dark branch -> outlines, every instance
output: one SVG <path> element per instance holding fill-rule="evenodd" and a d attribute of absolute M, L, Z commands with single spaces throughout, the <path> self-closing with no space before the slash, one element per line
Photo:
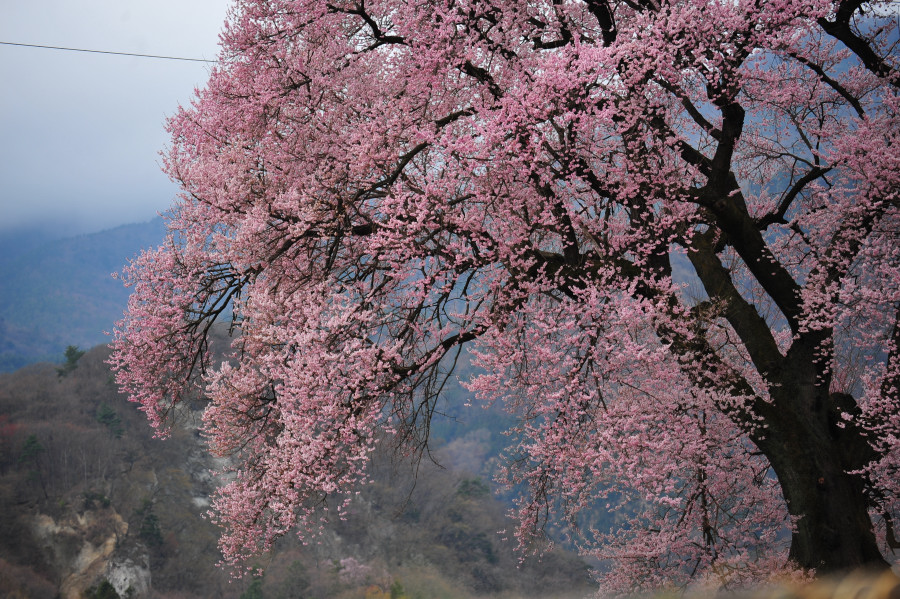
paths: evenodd
<path fill-rule="evenodd" d="M 808 184 L 828 173 L 833 167 L 814 167 L 796 182 L 784 195 L 776 211 L 768 214 L 757 220 L 758 226 L 762 231 L 772 224 L 787 224 L 785 220 L 785 216 L 788 210 L 796 198 Z"/>
<path fill-rule="evenodd" d="M 854 109 L 860 118 L 864 117 L 865 113 L 858 99 L 839 83 L 830 77 L 820 66 L 800 55 L 796 53 L 789 53 L 793 58 L 810 69 L 825 83 L 831 87 L 849 103 Z"/>
<path fill-rule="evenodd" d="M 597 20 L 602 32 L 603 46 L 607 47 L 612 45 L 615 41 L 617 36 L 617 30 L 613 13 L 610 7 L 608 0 L 587 0 L 586 3 L 589 10 Z"/>
<path fill-rule="evenodd" d="M 854 14 L 863 4 L 863 0 L 846 0 L 841 3 L 835 16 L 835 21 L 830 21 L 824 17 L 817 20 L 819 24 L 825 32 L 840 41 L 858 57 L 869 71 L 886 80 L 895 87 L 900 88 L 900 73 L 883 58 L 874 51 L 868 41 L 856 34 L 852 29 L 850 24 Z"/>

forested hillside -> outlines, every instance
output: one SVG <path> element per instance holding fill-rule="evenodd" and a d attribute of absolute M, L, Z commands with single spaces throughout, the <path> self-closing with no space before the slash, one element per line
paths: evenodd
<path fill-rule="evenodd" d="M 126 225 L 97 233 L 62 239 L 41 238 L 38 234 L 26 235 L 9 232 L 0 235 L 0 337 L 0 372 L 8 372 L 40 360 L 60 360 L 67 345 L 72 344 L 88 347 L 105 342 L 104 331 L 109 331 L 123 313 L 129 292 L 120 282 L 112 278 L 111 273 L 120 271 L 126 263 L 142 249 L 160 245 L 165 234 L 161 217 L 149 222 Z"/>
<path fill-rule="evenodd" d="M 416 467 L 385 448 L 379 451 L 373 464 L 373 483 L 358 490 L 345 519 L 326 524 L 319 539 L 303 547 L 290 536 L 257 562 L 265 574 L 229 583 L 228 573 L 216 567 L 218 529 L 203 516 L 215 484 L 207 469 L 223 466 L 204 451 L 195 412 L 184 411 L 169 440 L 155 440 L 143 414 L 118 394 L 104 362 L 108 349 L 100 346 L 82 355 L 72 349 L 65 364 L 37 364 L 0 376 L 0 596 L 32 598 L 121 596 L 175 598 L 220 596 L 224 598 L 351 597 L 457 597 L 582 596 L 591 586 L 585 563 L 558 549 L 519 564 L 512 542 L 497 532 L 511 527 L 505 516 L 506 506 L 493 497 L 485 472 L 503 439 L 498 437 L 499 415 L 475 411 L 468 423 L 444 419 L 435 433 L 450 438 L 432 456 L 446 468 L 425 459 Z"/>

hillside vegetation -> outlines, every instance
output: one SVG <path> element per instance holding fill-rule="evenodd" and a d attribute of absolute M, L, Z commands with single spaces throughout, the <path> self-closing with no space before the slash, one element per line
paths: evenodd
<path fill-rule="evenodd" d="M 174 598 L 218 596 L 224 598 L 392 597 L 451 598 L 585 595 L 591 584 L 584 562 L 559 549 L 522 561 L 500 531 L 511 527 L 505 516 L 506 505 L 494 497 L 484 474 L 499 442 L 494 429 L 448 420 L 443 430 L 449 440 L 433 456 L 443 467 L 425 459 L 418 466 L 402 460 L 386 449 L 374 457 L 373 483 L 362 488 L 352 502 L 346 519 L 327 524 L 317 542 L 304 546 L 289 537 L 257 562 L 265 574 L 230 582 L 228 573 L 216 567 L 218 529 L 203 516 L 216 483 L 207 470 L 223 466 L 204 451 L 196 412 L 183 412 L 170 440 L 155 440 L 143 414 L 116 392 L 106 365 L 107 348 L 99 347 L 86 353 L 70 352 L 68 364 L 37 364 L 0 376 L 0 596 L 31 598 L 120 596 Z"/>

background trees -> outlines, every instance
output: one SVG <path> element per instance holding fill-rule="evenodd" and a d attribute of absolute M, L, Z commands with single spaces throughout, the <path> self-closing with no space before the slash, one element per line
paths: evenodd
<path fill-rule="evenodd" d="M 9 437 L 0 450 L 0 597 L 55 597 L 62 593 L 91 595 L 108 579 L 124 598 L 128 589 L 161 598 L 207 597 L 213 592 L 224 599 L 236 599 L 254 586 L 266 599 L 306 597 L 361 597 L 375 583 L 388 593 L 395 584 L 401 584 L 409 597 L 484 598 L 489 596 L 554 597 L 584 596 L 592 582 L 586 566 L 574 553 L 558 548 L 538 559 L 519 560 L 512 542 L 496 532 L 513 526 L 505 511 L 510 506 L 484 491 L 480 469 L 485 462 L 467 456 L 489 453 L 487 438 L 500 435 L 500 426 L 485 430 L 483 417 L 470 426 L 471 435 L 455 434 L 436 451 L 443 465 L 398 463 L 387 444 L 373 455 L 369 470 L 372 481 L 353 490 L 345 518 L 324 529 L 316 542 L 304 545 L 294 538 L 284 538 L 271 553 L 254 559 L 254 565 L 266 567 L 264 579 L 235 581 L 215 564 L 222 558 L 217 547 L 218 530 L 204 517 L 214 482 L 208 470 L 216 467 L 196 429 L 196 414 L 181 409 L 179 424 L 165 442 L 155 439 L 142 413 L 115 390 L 104 362 L 110 352 L 103 346 L 87 352 L 68 376 L 59 377 L 54 364 L 40 364 L 12 373 L 0 374 L 0 421 Z M 99 414 L 116 414 L 121 434 Z M 356 565 L 357 576 L 350 576 L 341 563 Z M 467 462 L 477 470 L 460 470 Z"/>
<path fill-rule="evenodd" d="M 526 547 L 556 509 L 572 516 L 596 500 L 631 508 L 627 523 L 595 551 L 618 564 L 607 582 L 617 589 L 714 574 L 727 582 L 765 574 L 787 559 L 822 573 L 867 564 L 884 566 L 897 506 L 898 372 L 898 93 L 896 8 L 886 1 L 553 1 L 319 2 L 239 1 L 223 34 L 222 61 L 194 103 L 173 118 L 166 168 L 185 190 L 169 215 L 169 241 L 133 262 L 126 275 L 134 294 L 117 333 L 113 361 L 119 381 L 158 426 L 197 387 L 209 398 L 204 424 L 216 451 L 236 459 L 236 477 L 217 499 L 226 556 L 237 562 L 310 518 L 321 499 L 365 477 L 365 464 L 382 430 L 413 453 L 425 448 L 436 398 L 463 346 L 472 343 L 481 373 L 470 384 L 483 400 L 504 402 L 520 419 L 508 480 L 528 487 L 520 507 L 520 539 Z M 233 359 L 218 365 L 207 360 L 209 326 L 234 307 Z M 789 547 L 776 548 L 790 522 Z"/>

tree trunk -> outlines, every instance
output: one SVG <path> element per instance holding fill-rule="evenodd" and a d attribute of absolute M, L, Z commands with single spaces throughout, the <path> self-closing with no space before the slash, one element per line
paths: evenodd
<path fill-rule="evenodd" d="M 859 477 L 847 474 L 837 467 L 833 458 L 835 451 L 834 445 L 815 438 L 817 433 L 806 426 L 807 432 L 796 431 L 806 439 L 784 444 L 783 450 L 767 452 L 780 483 L 791 515 L 798 519 L 792 537 L 790 558 L 804 568 L 814 569 L 819 573 L 831 573 L 863 567 L 888 567 L 876 543 L 863 484 Z"/>
<path fill-rule="evenodd" d="M 848 422 L 841 413 L 859 413 L 855 400 L 847 394 L 828 392 L 828 379 L 819 372 L 811 351 L 801 358 L 792 348 L 785 362 L 780 384 L 771 390 L 779 420 L 769 423 L 761 438 L 755 440 L 770 462 L 778 478 L 790 513 L 796 520 L 789 557 L 802 567 L 816 570 L 817 574 L 830 574 L 860 568 L 889 568 L 878 547 L 869 510 L 871 503 L 866 493 L 866 482 L 862 476 L 847 473 L 863 466 L 876 456 L 855 420 Z M 805 363 L 807 367 L 798 367 L 798 362 Z"/>

